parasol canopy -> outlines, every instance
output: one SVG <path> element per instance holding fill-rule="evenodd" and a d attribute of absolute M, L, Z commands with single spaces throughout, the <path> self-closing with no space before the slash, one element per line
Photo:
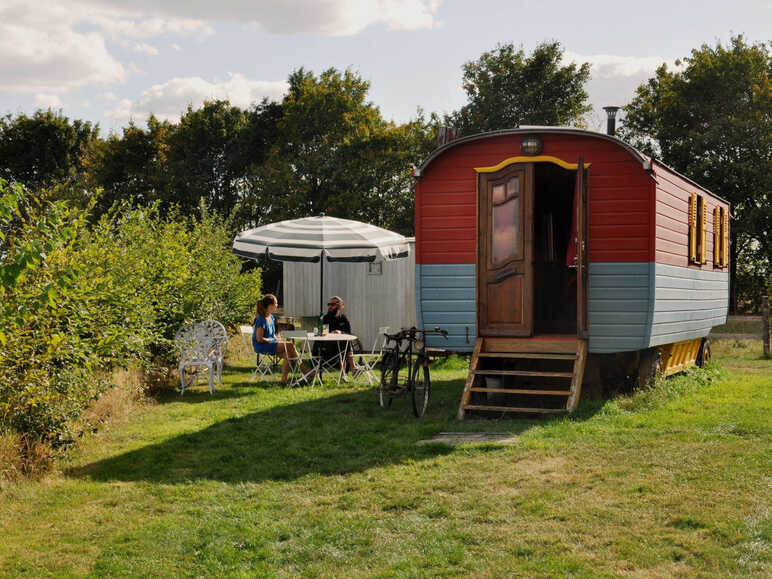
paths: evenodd
<path fill-rule="evenodd" d="M 380 258 L 388 260 L 406 257 L 410 254 L 407 238 L 397 233 L 362 222 L 325 216 L 318 216 L 277 222 L 241 232 L 236 237 L 233 243 L 233 252 L 240 257 L 255 259 L 264 256 L 280 261 L 320 262 L 321 289 L 324 287 L 324 261 L 363 262 L 372 262 Z M 324 312 L 324 296 L 320 295 L 320 308 Z"/>

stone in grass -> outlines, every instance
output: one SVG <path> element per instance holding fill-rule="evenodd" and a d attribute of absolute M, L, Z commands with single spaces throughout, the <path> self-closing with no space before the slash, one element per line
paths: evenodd
<path fill-rule="evenodd" d="M 450 446 L 456 446 L 464 444 L 498 444 L 509 445 L 517 443 L 517 436 L 510 433 L 484 432 L 442 432 L 431 439 L 421 440 L 416 443 L 417 445 L 438 444 L 444 444 Z"/>

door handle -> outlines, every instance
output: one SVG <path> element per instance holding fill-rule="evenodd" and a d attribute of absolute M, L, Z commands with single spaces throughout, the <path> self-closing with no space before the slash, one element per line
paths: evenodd
<path fill-rule="evenodd" d="M 498 273 L 494 276 L 493 281 L 495 283 L 501 281 L 506 278 L 514 274 L 518 273 L 518 269 L 513 267 L 514 268 L 509 268 Z"/>

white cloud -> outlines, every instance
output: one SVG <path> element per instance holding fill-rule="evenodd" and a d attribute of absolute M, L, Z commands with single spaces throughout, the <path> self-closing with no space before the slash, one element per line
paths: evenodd
<path fill-rule="evenodd" d="M 124 68 L 108 51 L 103 37 L 99 33 L 77 31 L 73 26 L 72 15 L 67 8 L 56 3 L 44 1 L 34 6 L 12 1 L 0 4 L 0 92 L 38 92 L 53 93 L 62 92 L 88 84 L 121 82 L 125 76 Z"/>
<path fill-rule="evenodd" d="M 210 82 L 199 77 L 178 77 L 161 84 L 154 85 L 142 93 L 136 101 L 125 99 L 119 101 L 114 109 L 106 113 L 107 117 L 121 123 L 128 122 L 131 118 L 144 121 L 151 113 L 163 120 L 177 120 L 189 104 L 195 109 L 202 105 L 205 100 L 226 99 L 233 105 L 245 108 L 265 97 L 274 100 L 279 99 L 287 91 L 287 83 L 283 81 L 263 81 L 251 80 L 239 73 L 229 73 L 228 80 L 221 82 Z"/>
<path fill-rule="evenodd" d="M 185 17 L 167 19 L 149 16 L 145 13 L 105 12 L 100 14 L 92 15 L 90 20 L 101 28 L 113 38 L 123 38 L 144 39 L 171 34 L 180 35 L 192 35 L 205 38 L 214 34 L 214 29 L 203 21 Z M 109 4 L 109 2 L 95 2 L 99 4 Z M 154 8 L 150 13 L 157 12 Z M 122 5 L 115 7 L 121 9 Z"/>
<path fill-rule="evenodd" d="M 596 55 L 583 55 L 567 51 L 563 55 L 564 62 L 574 62 L 580 64 L 586 62 L 591 63 L 591 74 L 594 79 L 606 79 L 622 77 L 632 77 L 651 76 L 660 65 L 666 62 L 671 71 L 674 66 L 674 59 L 668 59 L 657 56 L 647 56 L 643 57 L 600 54 Z"/>
<path fill-rule="evenodd" d="M 155 56 L 159 54 L 159 50 L 155 47 L 149 44 L 142 42 L 133 44 L 132 49 L 136 52 L 146 54 L 151 56 Z"/>
<path fill-rule="evenodd" d="M 113 43 L 142 54 L 157 55 L 159 50 L 147 40 L 164 37 L 167 42 L 182 36 L 203 39 L 215 33 L 212 23 L 219 21 L 252 23 L 276 34 L 306 33 L 335 36 L 354 35 L 373 25 L 381 25 L 392 30 L 415 30 L 437 27 L 436 13 L 444 0 L 219 0 L 215 2 L 208 0 L 132 0 L 38 0 L 0 0 L 0 92 L 59 94 L 88 85 L 108 85 L 125 82 L 128 73 L 142 73 L 133 65 L 120 62 L 109 50 Z M 181 50 L 175 42 L 173 49 Z"/>
<path fill-rule="evenodd" d="M 128 67 L 129 71 L 133 74 L 139 75 L 143 75 L 146 74 L 145 71 L 138 67 L 134 62 L 129 62 Z"/>
<path fill-rule="evenodd" d="M 130 7 L 139 14 L 152 15 L 159 20 L 165 17 L 181 26 L 187 21 L 187 32 L 191 32 L 190 27 L 198 27 L 202 21 L 229 21 L 258 23 L 271 33 L 281 34 L 310 33 L 334 36 L 353 35 L 372 25 L 381 24 L 392 30 L 413 30 L 431 28 L 437 25 L 435 15 L 443 0 L 220 0 L 216 2 L 209 0 L 133 0 Z M 102 9 L 124 10 L 124 0 L 81 0 Z M 145 21 L 144 28 L 153 29 L 154 18 Z M 121 34 L 129 34 L 129 25 L 123 21 Z"/>
<path fill-rule="evenodd" d="M 144 42 L 129 43 L 128 39 L 143 39 L 170 34 L 207 36 L 215 32 L 208 24 L 185 16 L 163 18 L 129 9 L 122 2 L 113 7 L 107 2 L 89 2 L 85 0 L 37 0 L 33 3 L 23 0 L 1 0 L 0 5 L 0 92 L 35 93 L 62 93 L 85 85 L 122 83 L 126 77 L 126 69 L 109 51 L 106 40 L 109 39 L 138 52 L 151 55 L 159 53 L 156 48 Z"/>
<path fill-rule="evenodd" d="M 34 106 L 37 108 L 42 108 L 46 109 L 49 108 L 56 109 L 61 108 L 64 106 L 59 96 L 54 94 L 39 93 L 34 96 Z"/>
<path fill-rule="evenodd" d="M 657 68 L 663 64 L 667 64 L 669 70 L 677 70 L 674 59 L 670 59 L 659 56 L 626 56 L 602 54 L 586 55 L 566 51 L 563 56 L 563 62 L 574 62 L 578 64 L 589 62 L 591 66 L 591 76 L 586 86 L 589 97 L 594 110 L 593 129 L 600 125 L 605 132 L 605 117 L 601 107 L 609 105 L 625 106 L 634 97 L 636 88 L 654 75 Z M 623 115 L 619 115 L 617 119 L 623 123 Z"/>
<path fill-rule="evenodd" d="M 102 94 L 103 98 L 108 101 L 114 101 L 118 100 L 118 98 L 116 94 L 110 91 L 107 91 Z"/>
<path fill-rule="evenodd" d="M 128 99 L 121 99 L 113 110 L 106 112 L 105 116 L 123 124 L 126 123 L 137 115 L 132 114 L 132 101 Z"/>

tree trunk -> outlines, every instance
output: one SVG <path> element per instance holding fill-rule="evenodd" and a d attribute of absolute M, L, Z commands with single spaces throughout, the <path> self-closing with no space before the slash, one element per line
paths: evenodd
<path fill-rule="evenodd" d="M 737 237 L 733 226 L 730 230 L 730 275 L 729 308 L 729 313 L 733 315 L 737 314 L 737 262 Z"/>

